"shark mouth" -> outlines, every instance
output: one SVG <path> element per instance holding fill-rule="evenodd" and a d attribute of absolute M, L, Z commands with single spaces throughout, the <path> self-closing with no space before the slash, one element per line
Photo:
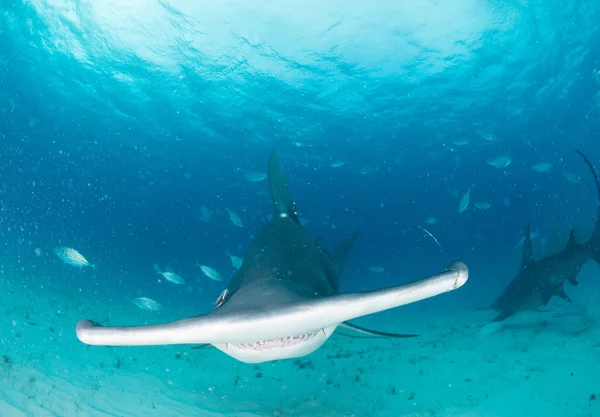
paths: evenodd
<path fill-rule="evenodd" d="M 276 348 L 280 348 L 292 346 L 312 339 L 320 332 L 324 330 L 322 329 L 317 331 L 301 335 L 288 337 L 265 340 L 255 342 L 247 343 L 229 343 L 236 348 L 241 349 L 255 350 L 259 351 Z"/>

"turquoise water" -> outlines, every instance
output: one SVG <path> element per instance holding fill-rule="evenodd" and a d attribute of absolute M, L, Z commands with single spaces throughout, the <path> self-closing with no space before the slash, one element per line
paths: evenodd
<path fill-rule="evenodd" d="M 600 4 L 592 1 L 552 2 L 327 2 L 57 1 L 0 2 L 0 412 L 0 416 L 431 416 L 600 416 L 599 358 L 600 270 L 595 262 L 587 262 L 579 276 L 580 287 L 564 286 L 573 304 L 554 299 L 541 311 L 528 311 L 490 328 L 495 312 L 474 310 L 490 304 L 517 273 L 521 260 L 520 240 L 530 221 L 536 257 L 561 249 L 571 226 L 583 242 L 594 227 L 598 205 L 592 177 L 573 149 L 581 149 L 600 168 Z M 159 323 L 209 312 L 236 270 L 229 255 L 240 257 L 273 213 L 266 174 L 270 148 L 279 148 L 303 226 L 310 236 L 324 236 L 330 249 L 356 230 L 361 231 L 340 279 L 342 292 L 375 290 L 435 274 L 454 261 L 466 262 L 471 276 L 463 288 L 428 300 L 358 319 L 356 323 L 383 331 L 421 334 L 417 339 L 350 339 L 335 335 L 316 352 L 303 358 L 249 365 L 239 362 L 214 349 L 193 350 L 187 345 L 144 347 L 98 347 L 81 344 L 74 331 L 81 318 L 112 325 Z M 55 247 L 76 248 L 94 267 L 75 268 L 56 257 Z M 161 304 L 155 311 L 144 310 L 133 302 L 143 296 Z M 178 286 L 155 272 L 171 269 L 186 281 Z M 213 267 L 224 281 L 210 280 L 195 264 Z"/>

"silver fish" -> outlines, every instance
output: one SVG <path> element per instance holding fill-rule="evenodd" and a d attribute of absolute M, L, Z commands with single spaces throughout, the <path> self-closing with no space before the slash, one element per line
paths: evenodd
<path fill-rule="evenodd" d="M 251 182 L 258 182 L 262 181 L 267 178 L 267 174 L 263 173 L 255 172 L 250 172 L 245 175 L 245 179 Z"/>
<path fill-rule="evenodd" d="M 58 247 L 54 249 L 54 253 L 64 262 L 70 265 L 77 267 L 83 267 L 92 266 L 84 256 L 79 253 L 79 252 L 72 248 L 64 247 Z"/>
<path fill-rule="evenodd" d="M 237 213 L 229 209 L 227 209 L 227 210 L 229 217 L 233 224 L 239 227 L 243 228 L 245 226 L 244 225 L 241 219 Z"/>
<path fill-rule="evenodd" d="M 180 276 L 172 271 L 168 271 L 164 272 L 158 271 L 159 274 L 163 276 L 166 280 L 175 284 L 181 285 L 185 284 L 185 280 Z"/>
<path fill-rule="evenodd" d="M 161 304 L 152 299 L 145 297 L 141 297 L 134 299 L 133 302 L 136 306 L 144 310 L 151 311 L 157 311 L 161 309 L 162 308 Z"/>
<path fill-rule="evenodd" d="M 458 212 L 461 213 L 465 211 L 468 207 L 470 203 L 470 188 L 463 196 L 460 202 Z"/>
<path fill-rule="evenodd" d="M 197 265 L 207 277 L 215 281 L 222 281 L 222 278 L 218 272 L 213 268 L 209 266 L 197 264 Z"/>

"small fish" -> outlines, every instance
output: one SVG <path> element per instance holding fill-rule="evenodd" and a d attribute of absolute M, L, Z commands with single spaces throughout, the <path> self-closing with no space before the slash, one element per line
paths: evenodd
<path fill-rule="evenodd" d="M 511 164 L 512 162 L 512 158 L 508 156 L 501 156 L 487 161 L 487 164 L 492 166 L 496 168 L 505 168 Z"/>
<path fill-rule="evenodd" d="M 251 182 L 260 182 L 267 178 L 267 174 L 255 172 L 250 172 L 245 175 L 245 179 Z"/>
<path fill-rule="evenodd" d="M 369 271 L 375 273 L 380 273 L 384 271 L 384 267 L 380 266 L 371 266 L 370 268 L 369 266 Z"/>
<path fill-rule="evenodd" d="M 480 130 L 477 130 L 477 132 L 480 136 L 483 139 L 490 142 L 493 142 L 497 140 L 497 138 L 493 133 Z"/>
<path fill-rule="evenodd" d="M 85 257 L 73 248 L 63 247 L 58 247 L 54 249 L 54 253 L 64 262 L 72 266 L 79 267 L 83 267 L 92 266 Z"/>
<path fill-rule="evenodd" d="M 232 266 L 234 269 L 238 269 L 241 267 L 243 260 L 243 259 L 237 256 L 227 253 L 227 255 L 230 259 Z"/>
<path fill-rule="evenodd" d="M 164 271 L 166 272 L 156 271 L 161 275 L 168 281 L 175 284 L 181 285 L 185 284 L 185 281 L 182 277 L 175 273 L 171 271 Z"/>
<path fill-rule="evenodd" d="M 374 173 L 375 172 L 379 171 L 379 167 L 365 166 L 367 167 L 363 167 L 359 172 L 363 175 L 370 175 Z"/>
<path fill-rule="evenodd" d="M 161 304 L 160 304 L 154 300 L 146 297 L 140 297 L 133 300 L 134 304 L 141 309 L 149 311 L 157 311 L 161 309 L 163 309 L 162 308 Z"/>
<path fill-rule="evenodd" d="M 531 167 L 538 173 L 543 173 L 547 172 L 552 168 L 552 164 L 551 164 L 547 162 L 541 162 Z"/>
<path fill-rule="evenodd" d="M 425 220 L 426 225 L 427 224 L 434 225 L 438 223 L 439 223 L 439 221 L 436 217 L 432 216 L 431 216 Z"/>
<path fill-rule="evenodd" d="M 210 221 L 212 214 L 212 213 L 209 208 L 203 205 L 200 209 L 201 214 L 200 219 L 201 221 L 206 222 Z"/>
<path fill-rule="evenodd" d="M 505 207 L 509 207 L 510 205 L 510 199 L 508 198 L 504 198 L 503 200 L 503 204 Z"/>
<path fill-rule="evenodd" d="M 468 207 L 470 203 L 470 188 L 463 196 L 461 199 L 458 210 L 459 214 L 460 213 L 464 212 Z"/>
<path fill-rule="evenodd" d="M 222 281 L 222 279 L 219 273 L 213 268 L 209 266 L 197 264 L 197 266 L 201 269 L 204 274 L 205 275 L 212 280 L 217 281 Z"/>
<path fill-rule="evenodd" d="M 486 210 L 492 207 L 492 205 L 486 202 L 477 202 L 479 203 L 475 203 L 475 207 L 478 209 L 482 210 Z"/>
<path fill-rule="evenodd" d="M 229 209 L 226 209 L 228 213 L 230 219 L 234 225 L 239 227 L 243 229 L 244 225 L 241 219 L 237 213 Z"/>
<path fill-rule="evenodd" d="M 229 294 L 229 290 L 227 289 L 225 289 L 218 297 L 214 304 L 213 303 L 214 308 L 218 308 L 219 307 L 224 303 L 226 299 Z"/>
<path fill-rule="evenodd" d="M 331 168 L 338 168 L 343 166 L 347 163 L 339 161 L 338 161 L 334 162 L 333 161 L 330 165 Z"/>
<path fill-rule="evenodd" d="M 469 141 L 467 140 L 454 140 L 452 143 L 457 146 L 465 146 L 469 144 Z"/>
<path fill-rule="evenodd" d="M 580 182 L 581 178 L 575 174 L 570 172 L 563 172 L 563 176 L 567 179 L 566 180 L 572 183 L 576 184 Z"/>

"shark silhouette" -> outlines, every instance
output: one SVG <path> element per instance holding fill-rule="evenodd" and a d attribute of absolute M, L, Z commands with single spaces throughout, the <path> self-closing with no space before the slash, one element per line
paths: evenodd
<path fill-rule="evenodd" d="M 217 301 L 215 310 L 206 314 L 163 324 L 126 327 L 105 327 L 86 319 L 77 323 L 76 332 L 79 340 L 89 345 L 129 346 L 179 344 L 208 344 L 241 361 L 251 363 L 304 356 L 317 350 L 336 330 L 341 334 L 358 337 L 409 337 L 414 336 L 379 332 L 350 324 L 348 320 L 426 299 L 461 287 L 468 279 L 468 268 L 462 263 L 453 264 L 437 275 L 407 284 L 369 292 L 339 294 L 339 278 L 344 262 L 356 235 L 351 236 L 331 255 L 323 248 L 322 241 L 309 238 L 300 224 L 294 203 L 285 178 L 278 151 L 274 148 L 270 154 L 268 172 L 270 188 L 274 207 L 274 215 L 247 249 L 241 266 Z"/>
<path fill-rule="evenodd" d="M 582 152 L 577 151 L 589 168 L 595 181 L 598 201 L 598 208 L 597 219 L 591 236 L 586 243 L 578 243 L 574 236 L 574 228 L 570 233 L 566 244 L 563 249 L 555 253 L 537 260 L 533 257 L 533 249 L 529 223 L 526 229 L 520 270 L 492 305 L 483 309 L 492 308 L 500 314 L 492 321 L 499 322 L 520 312 L 535 310 L 547 305 L 552 296 L 571 302 L 564 289 L 564 282 L 568 281 L 575 286 L 579 285 L 577 276 L 582 266 L 591 259 L 600 263 L 600 183 L 597 173 L 589 159 Z"/>

